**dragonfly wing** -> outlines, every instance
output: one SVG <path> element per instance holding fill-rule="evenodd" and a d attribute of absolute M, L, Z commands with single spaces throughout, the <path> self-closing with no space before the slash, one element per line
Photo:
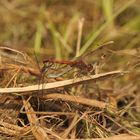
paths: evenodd
<path fill-rule="evenodd" d="M 55 74 L 52 73 L 48 74 L 47 75 L 48 78 L 57 78 L 62 76 L 68 72 L 72 70 L 72 67 L 68 66 L 65 68 L 64 69 L 62 72 Z"/>

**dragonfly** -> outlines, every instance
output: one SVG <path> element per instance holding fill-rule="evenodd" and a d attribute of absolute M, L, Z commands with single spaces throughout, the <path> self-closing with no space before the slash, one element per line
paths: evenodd
<path fill-rule="evenodd" d="M 43 62 L 43 66 L 44 67 L 40 68 L 38 60 L 35 54 L 35 58 L 38 65 L 39 70 L 39 74 L 35 74 L 37 77 L 39 81 L 39 87 L 38 87 L 39 89 L 41 84 L 42 88 L 41 86 L 42 89 L 41 92 L 43 96 L 44 91 L 43 90 L 44 77 L 45 78 L 58 78 L 66 74 L 70 71 L 77 69 L 79 73 L 83 75 L 87 75 L 93 73 L 94 73 L 96 64 L 97 59 L 96 61 L 95 59 L 95 63 L 88 63 L 85 61 L 85 57 L 89 56 L 90 54 L 94 54 L 95 56 L 96 52 L 98 55 L 102 49 L 103 48 L 112 43 L 106 43 L 104 44 L 99 46 L 98 49 L 91 51 L 88 53 L 80 57 L 78 57 L 74 60 L 58 60 L 50 58 L 44 60 Z M 40 104 L 40 100 L 38 96 L 37 97 L 37 101 L 38 111 L 40 107 L 41 108 L 43 107 Z M 51 74 L 51 70 L 54 70 L 53 74 L 52 72 Z M 57 67 L 56 68 L 56 63 L 59 66 Z M 102 57 L 103 57 L 102 53 L 101 56 Z M 23 57 L 24 59 L 24 54 Z M 21 55 L 22 57 L 22 54 Z"/>
<path fill-rule="evenodd" d="M 57 78 L 62 76 L 70 71 L 75 70 L 73 69 L 77 69 L 78 73 L 80 73 L 82 75 L 86 75 L 95 73 L 95 70 L 98 64 L 97 60 L 91 63 L 87 63 L 84 59 L 85 59 L 85 57 L 89 56 L 89 55 L 97 53 L 97 54 L 102 52 L 103 48 L 105 48 L 105 46 L 107 46 L 113 43 L 113 41 L 110 41 L 101 45 L 96 49 L 92 51 L 89 52 L 83 56 L 78 57 L 74 60 L 57 60 L 52 58 L 48 58 L 44 60 L 43 61 L 43 67 L 41 69 L 41 74 L 42 72 L 44 76 L 45 75 L 45 73 L 48 78 Z M 102 56 L 101 57 L 98 61 L 99 61 L 105 57 L 104 53 L 100 55 Z M 57 71 L 53 73 L 49 72 L 52 71 L 52 70 Z M 58 65 L 59 65 L 59 67 L 55 66 Z M 58 71 L 61 69 L 61 72 Z"/>

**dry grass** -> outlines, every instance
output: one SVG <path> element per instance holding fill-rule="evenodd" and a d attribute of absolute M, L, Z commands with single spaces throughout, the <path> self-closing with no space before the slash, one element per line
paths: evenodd
<path fill-rule="evenodd" d="M 37 139 L 64 139 L 68 138 L 71 139 L 91 137 L 106 137 L 118 134 L 117 136 L 112 138 L 116 139 L 120 133 L 121 134 L 127 133 L 135 136 L 134 139 L 138 139 L 139 128 L 137 127 L 139 118 L 137 111 L 139 112 L 139 109 L 137 107 L 139 103 L 139 97 L 136 84 L 125 84 L 128 82 L 128 78 L 131 78 L 133 69 L 134 71 L 136 67 L 131 67 L 130 71 L 120 71 L 122 70 L 101 73 L 103 66 L 102 68 L 99 64 L 98 73 L 93 75 L 83 76 L 78 78 L 70 79 L 66 76 L 59 81 L 54 80 L 46 78 L 48 83 L 45 83 L 38 85 L 39 77 L 41 74 L 37 67 L 30 67 L 29 59 L 33 64 L 31 58 L 26 59 L 26 64 L 23 58 L 21 62 L 16 62 L 15 58 L 11 58 L 11 56 L 6 55 L 6 56 L 1 53 L 1 73 L 4 73 L 1 78 L 3 79 L 2 84 L 7 83 L 5 88 L 0 88 L 1 98 L 1 103 L 2 107 L 1 112 L 5 111 L 4 115 L 1 115 L 1 133 L 17 138 L 28 138 L 32 135 Z M 19 53 L 18 57 L 23 54 L 15 50 L 11 50 L 9 51 Z M 114 88 L 111 86 L 113 85 L 117 82 L 118 84 Z M 8 114 L 12 109 L 13 115 Z M 19 87 L 21 83 L 25 87 Z M 137 56 L 136 54 L 133 54 L 133 58 Z M 115 51 L 111 53 L 118 54 Z M 16 121 L 11 121 L 12 118 Z M 121 55 L 120 51 L 118 55 Z M 133 122 L 135 118 L 135 124 Z M 11 70 L 13 72 L 11 75 Z M 31 83 L 34 82 L 34 85 Z M 128 53 L 126 56 L 128 57 Z M 115 80 L 113 83 L 113 79 Z M 135 111 L 135 115 L 133 114 Z"/>
<path fill-rule="evenodd" d="M 80 0 L 70 1 L 60 1 L 56 0 L 43 2 L 39 0 L 35 2 L 33 0 L 22 2 L 14 0 L 10 2 L 6 0 L 0 2 L 0 16 L 3 18 L 0 22 L 0 43 L 2 44 L 0 47 L 0 112 L 0 139 L 35 139 L 39 140 L 54 139 L 79 139 L 116 140 L 118 139 L 123 140 L 127 139 L 136 140 L 140 139 L 140 58 L 140 53 L 139 46 L 140 42 L 139 13 L 139 1 L 132 0 L 130 1 L 115 1 L 109 0 L 95 1 L 89 0 L 85 2 Z M 52 74 L 56 75 L 62 72 L 65 65 L 62 65 L 60 70 L 57 65 L 47 72 L 44 76 L 42 72 L 43 66 L 42 61 L 50 56 L 55 59 L 76 60 L 81 58 L 87 63 L 94 64 L 94 71 L 83 74 L 76 73 L 77 68 L 73 69 L 66 74 L 56 78 L 48 77 Z M 111 40 L 115 41 L 113 45 L 109 43 L 102 47 L 100 45 Z"/>

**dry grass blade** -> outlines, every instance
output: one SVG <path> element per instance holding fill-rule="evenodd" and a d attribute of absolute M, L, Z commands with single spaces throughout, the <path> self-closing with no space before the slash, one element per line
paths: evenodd
<path fill-rule="evenodd" d="M 19 134 L 17 131 L 9 129 L 4 127 L 0 127 L 0 133 L 9 135 L 13 135 L 11 136 Z"/>
<path fill-rule="evenodd" d="M 70 132 L 72 131 L 73 127 L 75 127 L 76 124 L 79 116 L 80 115 L 76 114 L 75 115 L 69 127 L 65 130 L 63 136 L 62 134 L 63 139 L 66 139 Z"/>
<path fill-rule="evenodd" d="M 105 138 L 94 138 L 92 139 L 93 138 L 89 139 L 74 139 L 77 140 L 140 140 L 140 136 L 133 136 L 125 134 L 119 134 L 121 135 L 116 135 L 111 137 Z M 74 140 L 72 139 L 65 139 L 68 140 Z"/>
<path fill-rule="evenodd" d="M 10 58 L 12 60 L 21 64 L 26 65 L 27 63 L 27 56 L 23 53 L 17 50 L 9 48 L 10 47 L 0 46 L 0 55 L 4 57 Z"/>
<path fill-rule="evenodd" d="M 109 119 L 114 123 L 124 130 L 130 134 L 135 135 L 133 136 L 137 136 L 137 134 L 136 134 L 132 131 L 127 128 L 115 120 L 109 116 L 105 114 L 104 115 L 105 117 Z"/>
<path fill-rule="evenodd" d="M 107 79 L 111 77 L 122 75 L 128 72 L 119 70 L 117 71 L 113 71 L 105 73 L 98 74 L 94 75 L 86 76 L 79 78 L 75 79 L 71 79 L 57 82 L 50 83 L 46 83 L 46 85 L 44 82 L 43 86 L 41 84 L 38 88 L 38 85 L 29 86 L 25 87 L 17 88 L 0 88 L 0 93 L 22 93 L 23 95 L 28 94 L 29 94 L 29 92 L 37 91 L 40 90 L 48 90 L 52 89 L 57 88 L 68 86 L 77 85 L 77 84 L 81 84 L 89 82 L 97 81 Z M 43 89 L 41 88 L 43 87 Z"/>
<path fill-rule="evenodd" d="M 79 55 L 80 48 L 81 44 L 82 34 L 84 21 L 84 18 L 83 18 L 79 20 L 78 27 L 78 37 L 77 42 L 76 53 L 76 57 L 80 56 Z"/>
<path fill-rule="evenodd" d="M 44 140 L 49 139 L 46 133 L 43 128 L 42 129 L 39 125 L 38 119 L 36 115 L 37 114 L 32 114 L 28 113 L 27 116 L 30 123 L 32 134 L 33 132 L 34 137 L 38 140 L 41 140 L 39 139 Z M 31 112 L 35 112 L 34 111 L 29 102 L 28 102 L 23 99 L 23 103 L 25 108 L 25 111 Z"/>
<path fill-rule="evenodd" d="M 39 115 L 37 114 L 42 115 L 61 115 L 74 116 L 75 114 L 76 113 L 66 112 L 44 112 L 38 111 L 40 112 L 33 111 L 35 112 L 31 112 L 27 111 L 29 112 L 21 110 L 19 111 L 22 113 L 26 113 L 35 114 Z"/>
<path fill-rule="evenodd" d="M 117 139 L 122 140 L 140 140 L 140 136 L 136 137 L 138 136 L 133 136 L 129 135 L 125 134 L 127 135 L 124 134 L 120 134 L 122 135 L 118 135 L 107 138 L 97 138 L 93 140 L 119 140 Z"/>
<path fill-rule="evenodd" d="M 92 106 L 97 107 L 103 109 L 107 107 L 109 105 L 107 103 L 100 101 L 98 101 L 93 99 L 89 99 L 81 97 L 78 97 L 70 95 L 58 94 L 49 94 L 45 96 L 48 98 L 50 98 L 56 100 L 60 99 L 64 101 L 68 101 L 78 103 L 85 105 L 91 106 L 94 107 Z"/>
<path fill-rule="evenodd" d="M 27 134 L 29 130 L 28 127 L 21 127 L 11 124 L 7 123 L 3 121 L 0 121 L 1 126 L 0 129 L 1 133 L 10 135 L 15 136 L 21 135 L 21 132 L 23 136 L 25 133 Z"/>
<path fill-rule="evenodd" d="M 4 52 L 9 52 L 7 51 L 14 53 L 15 54 L 19 54 L 23 56 L 24 58 L 25 54 L 21 52 L 14 49 L 8 47 L 0 46 L 0 51 L 1 49 L 0 54 L 2 54 Z"/>

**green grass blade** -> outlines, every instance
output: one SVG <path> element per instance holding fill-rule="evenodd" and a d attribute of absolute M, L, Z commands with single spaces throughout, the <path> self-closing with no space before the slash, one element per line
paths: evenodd
<path fill-rule="evenodd" d="M 60 59 L 62 58 L 61 49 L 59 41 L 57 37 L 56 36 L 56 30 L 53 24 L 54 23 L 49 22 L 47 27 L 51 32 L 53 39 L 55 50 L 55 58 Z"/>
<path fill-rule="evenodd" d="M 35 52 L 38 54 L 40 53 L 41 42 L 42 38 L 42 32 L 44 28 L 42 23 L 39 19 L 37 22 L 37 28 L 35 36 L 34 47 Z"/>
<path fill-rule="evenodd" d="M 34 50 L 38 55 L 40 52 L 42 38 L 42 34 L 44 29 L 43 21 L 45 10 L 45 6 L 43 5 L 39 8 L 38 13 L 38 17 L 36 21 L 36 30 L 34 44 Z"/>
<path fill-rule="evenodd" d="M 103 13 L 104 13 L 106 20 L 106 21 L 111 22 L 113 22 L 112 17 L 113 19 L 113 0 L 102 0 Z M 114 23 L 112 23 L 112 24 L 113 24 Z"/>
<path fill-rule="evenodd" d="M 80 52 L 79 56 L 81 56 L 90 46 L 101 33 L 105 28 L 107 28 L 108 25 L 110 25 L 111 20 L 110 22 L 105 22 L 96 32 L 92 34 L 88 41 L 83 45 L 80 51 Z M 132 1 L 129 1 L 124 5 L 113 15 L 112 20 L 113 20 L 121 13 L 125 10 L 135 2 L 135 0 L 130 0 Z"/>

